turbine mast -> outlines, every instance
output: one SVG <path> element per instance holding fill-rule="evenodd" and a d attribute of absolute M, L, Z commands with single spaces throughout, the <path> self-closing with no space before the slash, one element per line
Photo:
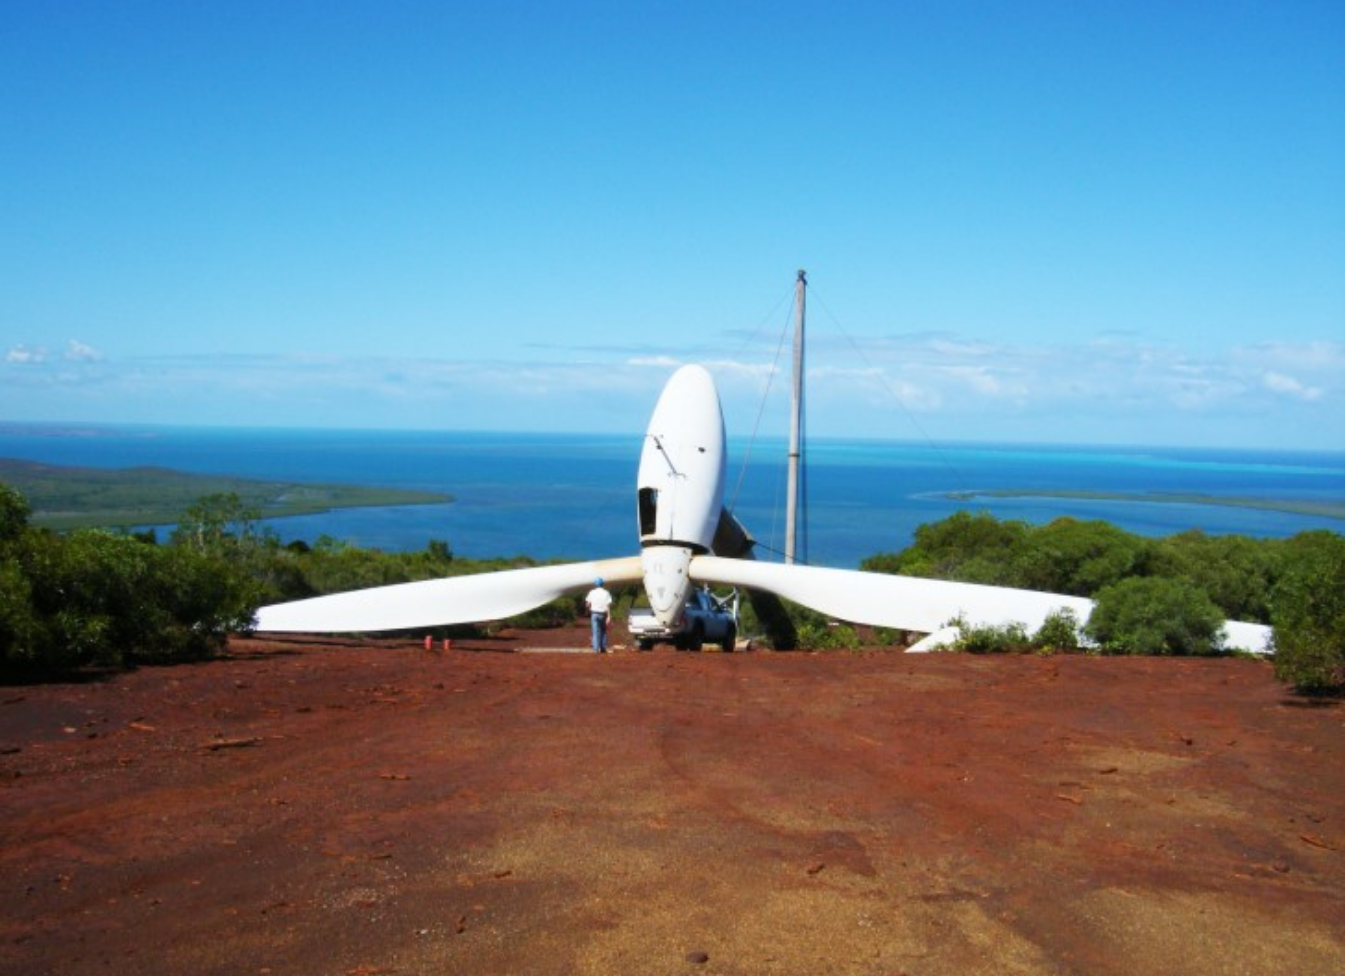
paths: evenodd
<path fill-rule="evenodd" d="M 786 510 L 785 563 L 790 564 L 795 562 L 798 516 L 797 512 L 801 448 L 806 280 L 806 270 L 798 270 L 795 305 L 796 309 L 795 330 L 793 345 L 793 374 Z"/>

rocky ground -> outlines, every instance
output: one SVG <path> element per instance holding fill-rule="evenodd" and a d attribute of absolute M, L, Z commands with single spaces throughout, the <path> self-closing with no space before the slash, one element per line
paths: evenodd
<path fill-rule="evenodd" d="M 458 644 L 446 651 L 403 641 L 236 640 L 227 659 L 66 684 L 0 687 L 0 973 L 11 974 L 702 974 L 1332 974 L 1345 972 L 1345 706 L 1309 703 L 1285 693 L 1263 661 L 930 656 L 883 651 L 812 653 L 522 653 L 583 645 L 583 626 Z"/>

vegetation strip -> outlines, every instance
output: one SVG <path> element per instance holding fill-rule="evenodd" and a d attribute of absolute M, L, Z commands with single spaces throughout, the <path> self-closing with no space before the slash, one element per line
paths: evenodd
<path fill-rule="evenodd" d="M 943 497 L 958 501 L 970 501 L 979 498 L 1052 498 L 1091 501 L 1116 501 L 1146 503 L 1207 505 L 1242 508 L 1345 520 L 1345 501 L 1337 500 L 1314 501 L 1299 499 L 1281 499 L 1153 492 L 1135 493 L 1070 490 L 1037 490 L 996 489 L 947 492 Z"/>
<path fill-rule="evenodd" d="M 59 530 L 92 527 L 124 528 L 134 526 L 174 524 L 186 508 L 203 496 L 232 493 L 263 518 L 313 514 L 345 508 L 451 503 L 451 494 L 361 486 L 272 481 L 189 473 L 158 467 L 107 469 L 53 465 L 0 457 L 0 480 L 25 495 L 32 509 L 32 525 Z"/>
<path fill-rule="evenodd" d="M 1104 522 L 1061 518 L 1041 527 L 964 511 L 917 529 L 914 546 L 864 560 L 866 570 L 1084 596 L 1094 601 L 1086 621 L 1065 609 L 1049 615 L 1034 634 L 1018 623 L 982 627 L 963 621 L 954 648 L 976 653 L 1006 652 L 1189 655 L 1226 653 L 1222 622 L 1231 619 L 1272 625 L 1275 674 L 1301 691 L 1329 696 L 1345 690 L 1345 535 L 1318 529 L 1285 540 L 1206 535 L 1198 529 L 1159 539 L 1137 536 Z M 198 660 L 220 652 L 229 634 L 250 631 L 258 606 L 330 593 L 530 565 L 528 557 L 484 561 L 455 559 L 447 541 L 431 539 L 420 553 L 391 553 L 360 549 L 331 538 L 282 545 L 274 529 L 257 527 L 258 513 L 232 492 L 205 496 L 186 508 L 164 545 L 152 533 L 122 534 L 98 528 L 61 533 L 29 524 L 30 506 L 22 494 L 0 482 L 0 682 L 146 664 Z M 855 628 L 798 606 L 791 611 L 800 645 L 811 650 L 857 645 Z M 565 625 L 579 614 L 579 595 L 567 594 L 510 620 L 516 627 Z M 476 626 L 428 627 L 427 647 Z M 758 624 L 747 607 L 740 624 L 749 634 Z M 910 635 L 888 633 L 881 643 L 909 642 Z M 618 601 L 632 597 L 634 585 L 619 588 Z M 399 694 L 374 698 L 396 704 Z"/>

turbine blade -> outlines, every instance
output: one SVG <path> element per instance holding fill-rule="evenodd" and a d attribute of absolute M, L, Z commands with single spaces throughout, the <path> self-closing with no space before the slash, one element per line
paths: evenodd
<path fill-rule="evenodd" d="M 956 616 L 976 625 L 1018 622 L 1035 631 L 1053 610 L 1073 608 L 1080 622 L 1087 620 L 1093 602 L 1079 597 L 1015 589 L 841 569 L 736 560 L 710 556 L 696 556 L 689 569 L 695 580 L 767 590 L 840 620 L 926 633 L 936 632 Z"/>
<path fill-rule="evenodd" d="M 615 583 L 641 580 L 641 560 L 636 556 L 520 569 L 407 583 L 334 594 L 259 608 L 254 629 L 264 632 L 343 633 L 381 631 L 501 619 L 531 610 L 569 592 L 591 585 L 598 576 Z"/>
<path fill-rule="evenodd" d="M 1086 623 L 1095 603 L 1087 598 L 1030 590 L 829 568 L 746 561 L 699 555 L 691 560 L 690 575 L 698 581 L 769 590 L 787 599 L 845 621 L 931 634 L 941 631 L 956 617 L 976 626 L 1021 623 L 1030 634 L 1038 630 L 1052 612 L 1071 608 L 1080 624 Z M 1273 653 L 1272 629 L 1266 625 L 1226 620 L 1221 630 L 1224 646 L 1260 654 Z"/>

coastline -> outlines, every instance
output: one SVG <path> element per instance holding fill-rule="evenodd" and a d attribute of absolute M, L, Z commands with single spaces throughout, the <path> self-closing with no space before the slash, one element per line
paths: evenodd
<path fill-rule="evenodd" d="M 60 437 L 11 422 L 0 424 L 0 456 L 86 468 L 158 467 L 194 474 L 302 485 L 340 485 L 430 493 L 430 498 L 364 496 L 361 508 L 319 498 L 305 514 L 262 513 L 285 542 L 331 536 L 355 546 L 393 552 L 419 551 L 429 539 L 448 539 L 459 555 L 480 559 L 527 552 L 540 559 L 594 558 L 631 551 L 634 535 L 634 477 L 639 435 L 158 427 L 59 424 Z M 979 443 L 944 444 L 815 438 L 810 442 L 805 473 L 808 511 L 805 559 L 818 564 L 852 568 L 871 555 L 905 549 L 917 529 L 966 508 L 1040 525 L 1061 517 L 1103 520 L 1140 535 L 1160 537 L 1196 529 L 1212 535 L 1286 538 L 1313 529 L 1341 530 L 1338 515 L 1308 514 L 1308 506 L 1345 504 L 1345 453 L 1095 446 L 1090 448 Z M 752 532 L 765 559 L 782 546 L 783 451 L 776 439 L 730 440 L 728 507 Z M 168 524 L 194 498 L 137 524 Z M 1258 500 L 1255 508 L 1212 503 L 1230 498 Z"/>
<path fill-rule="evenodd" d="M 243 505 L 255 509 L 263 519 L 318 514 L 344 509 L 440 504 L 453 501 L 451 494 L 353 485 L 269 481 L 195 474 L 158 467 L 104 469 L 45 464 L 0 456 L 0 482 L 22 493 L 31 507 L 30 521 L 35 526 L 57 530 L 88 528 L 124 529 L 175 524 L 187 508 L 205 496 L 235 493 Z"/>
<path fill-rule="evenodd" d="M 982 490 L 947 492 L 944 497 L 959 501 L 969 501 L 981 498 L 1009 499 L 1024 498 L 1052 498 L 1076 500 L 1223 506 L 1345 520 L 1345 500 L 1321 502 L 1262 498 L 1233 497 L 1199 494 L 1161 493 L 1136 493 L 1089 491 L 989 489 Z"/>

